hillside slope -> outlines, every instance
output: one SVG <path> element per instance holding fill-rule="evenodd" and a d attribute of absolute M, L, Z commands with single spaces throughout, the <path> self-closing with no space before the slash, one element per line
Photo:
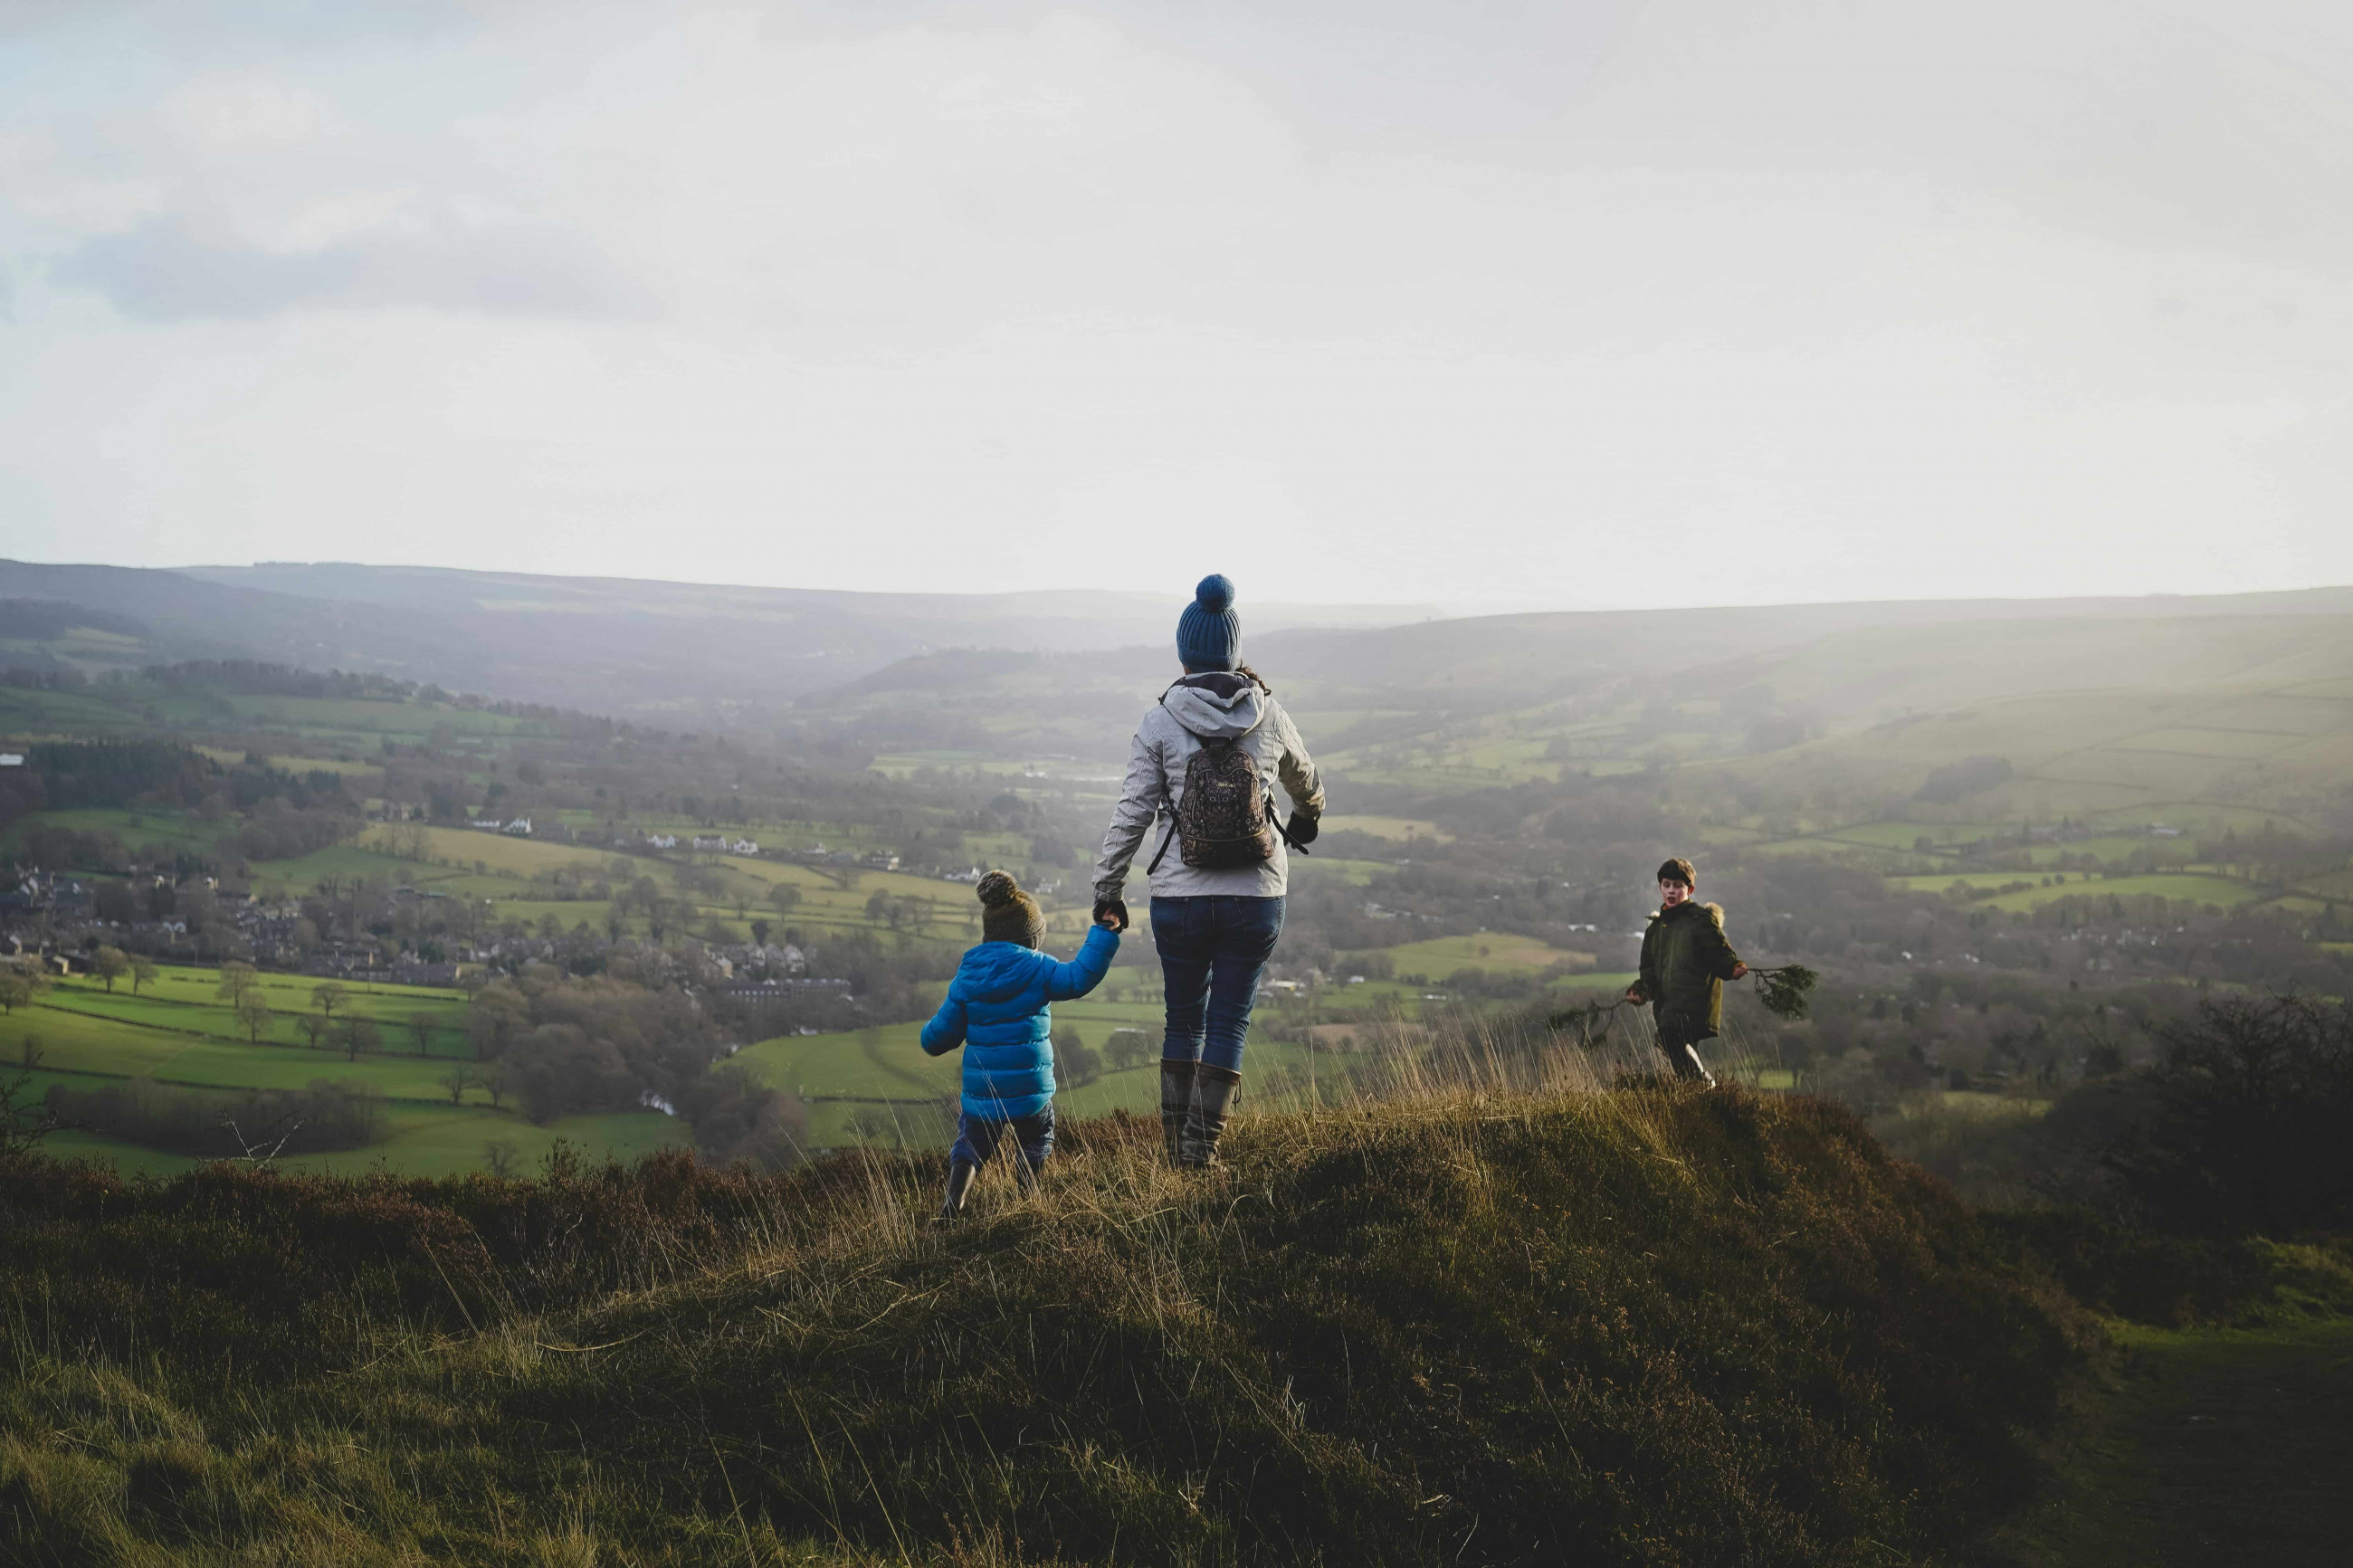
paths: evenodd
<path fill-rule="evenodd" d="M 1821 1102 L 1637 1090 L 1604 1095 L 1457 1097 L 1244 1121 L 1230 1171 L 1188 1181 L 1155 1166 L 1156 1131 L 1125 1121 L 1082 1124 L 1043 1196 L 1019 1201 L 992 1174 L 973 1220 L 944 1231 L 925 1223 L 935 1170 L 841 1161 L 768 1183 L 668 1163 L 531 1184 L 299 1181 L 220 1172 L 144 1187 L 55 1169 L 0 1184 L 7 1372 L 0 1384 L 0 1551 L 11 1562 L 206 1561 L 694 1563 L 837 1561 L 1256 1563 L 1879 1563 L 1938 1561 L 2021 1500 L 2075 1351 L 2063 1313 L 2004 1270 L 1951 1196 Z"/>

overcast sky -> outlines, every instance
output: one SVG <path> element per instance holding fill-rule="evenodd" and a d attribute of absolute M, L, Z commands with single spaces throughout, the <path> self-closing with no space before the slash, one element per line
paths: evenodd
<path fill-rule="evenodd" d="M 0 0 L 0 555 L 135 564 L 332 559 L 850 588 L 1183 587 L 1220 567 L 1259 598 L 1577 606 L 2277 587 L 2353 582 L 2353 5 L 2280 0 L 1608 0 L 1546 5 L 1391 0 L 768 5 Z"/>

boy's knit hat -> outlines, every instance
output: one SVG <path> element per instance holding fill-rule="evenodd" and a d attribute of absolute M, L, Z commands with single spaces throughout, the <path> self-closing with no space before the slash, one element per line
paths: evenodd
<path fill-rule="evenodd" d="M 982 925 L 984 941 L 1005 942 L 1033 948 L 1039 947 L 1045 931 L 1041 911 L 1032 897 L 1019 888 L 1012 875 L 1001 869 L 987 872 L 977 884 L 976 892 L 983 908 Z"/>
<path fill-rule="evenodd" d="M 1223 574 L 1213 574 L 1199 581 L 1195 600 L 1181 614 L 1175 642 L 1181 663 L 1197 671 L 1230 670 L 1236 668 L 1240 633 L 1239 620 L 1231 607 L 1235 592 L 1233 584 Z"/>

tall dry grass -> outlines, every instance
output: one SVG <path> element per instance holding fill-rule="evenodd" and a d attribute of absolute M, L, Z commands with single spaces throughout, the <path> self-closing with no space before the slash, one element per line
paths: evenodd
<path fill-rule="evenodd" d="M 965 1224 L 934 1225 L 939 1158 L 860 1152 L 778 1179 L 709 1172 L 672 1158 L 625 1172 L 557 1168 L 543 1181 L 355 1182 L 224 1173 L 147 1184 L 71 1172 L 17 1172 L 0 1189 L 10 1248 L 0 1293 L 0 1559 L 30 1563 L 1783 1563 L 1930 1561 L 2020 1497 L 2073 1349 L 2063 1313 L 2000 1267 L 1959 1206 L 1831 1106 L 1662 1084 L 1637 1033 L 1598 1052 L 1564 1052 L 1509 1023 L 1373 1044 L 1342 1082 L 1245 1098 L 1218 1173 L 1167 1170 L 1155 1127 L 1121 1116 L 1072 1125 L 1048 1180 L 1026 1196 L 994 1169 Z"/>

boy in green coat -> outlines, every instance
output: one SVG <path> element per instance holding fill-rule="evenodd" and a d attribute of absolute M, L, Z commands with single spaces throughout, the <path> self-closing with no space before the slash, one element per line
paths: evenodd
<path fill-rule="evenodd" d="M 1677 857 L 1663 863 L 1658 872 L 1662 907 L 1651 916 L 1641 943 L 1637 984 L 1625 994 L 1628 1002 L 1651 1004 L 1659 1044 L 1679 1078 L 1715 1084 L 1694 1048 L 1698 1042 L 1720 1034 L 1723 981 L 1743 978 L 1748 971 L 1725 936 L 1721 906 L 1694 903 L 1695 872 L 1690 861 Z"/>

